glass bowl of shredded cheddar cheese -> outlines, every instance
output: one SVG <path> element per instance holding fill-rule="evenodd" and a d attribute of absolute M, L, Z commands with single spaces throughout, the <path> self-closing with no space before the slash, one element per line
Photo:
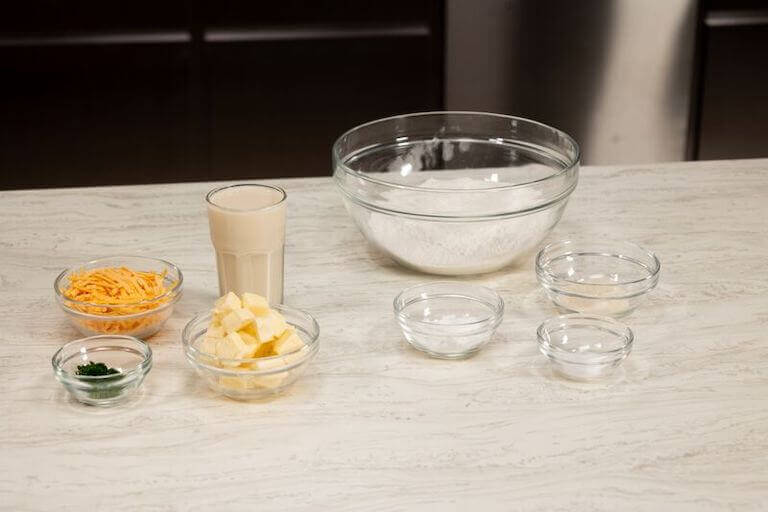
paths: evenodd
<path fill-rule="evenodd" d="M 172 313 L 174 305 L 181 296 L 183 275 L 177 266 L 165 260 L 138 256 L 115 256 L 93 260 L 66 270 L 55 279 L 54 288 L 57 300 L 77 330 L 87 336 L 102 334 L 115 334 L 146 338 L 158 332 Z"/>

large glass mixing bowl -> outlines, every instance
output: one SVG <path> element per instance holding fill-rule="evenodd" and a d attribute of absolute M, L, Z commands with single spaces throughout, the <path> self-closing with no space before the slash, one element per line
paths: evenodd
<path fill-rule="evenodd" d="M 355 127 L 339 137 L 332 149 L 334 177 L 348 212 L 369 243 L 403 265 L 423 272 L 446 275 L 474 274 L 492 271 L 517 262 L 534 250 L 560 219 L 569 196 L 577 185 L 580 154 L 578 144 L 564 132 L 532 120 L 496 114 L 471 112 L 426 112 L 386 118 Z"/>

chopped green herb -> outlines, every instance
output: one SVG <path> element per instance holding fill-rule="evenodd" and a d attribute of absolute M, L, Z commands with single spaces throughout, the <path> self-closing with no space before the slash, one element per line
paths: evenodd
<path fill-rule="evenodd" d="M 120 373 L 119 370 L 109 367 L 105 364 L 100 362 L 89 362 L 84 365 L 78 365 L 76 374 L 84 376 L 99 376 L 116 374 Z"/>
<path fill-rule="evenodd" d="M 105 364 L 100 362 L 89 362 L 86 364 L 77 366 L 76 376 L 103 376 L 114 375 L 114 378 L 101 379 L 92 383 L 93 389 L 88 392 L 91 398 L 96 399 L 106 399 L 118 396 L 122 390 L 122 385 L 119 384 L 115 385 L 114 382 L 119 379 L 120 371 L 114 368 L 109 367 Z"/>

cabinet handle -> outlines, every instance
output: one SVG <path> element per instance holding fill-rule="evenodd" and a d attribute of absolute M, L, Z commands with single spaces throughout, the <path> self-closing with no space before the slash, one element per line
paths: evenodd
<path fill-rule="evenodd" d="M 748 11 L 713 11 L 706 14 L 705 21 L 706 26 L 711 27 L 746 26 L 761 26 L 768 25 L 768 10 L 762 10 Z"/>
<path fill-rule="evenodd" d="M 254 28 L 205 29 L 203 37 L 204 41 L 213 43 L 275 41 L 310 40 L 326 40 L 359 38 L 402 37 L 425 37 L 430 35 L 430 26 L 419 24 L 407 25 L 378 26 L 364 27 L 350 27 L 328 26 L 304 27 Z"/>
<path fill-rule="evenodd" d="M 191 33 L 184 31 L 169 31 L 165 32 L 135 33 L 99 33 L 46 36 L 32 35 L 28 36 L 6 37 L 0 36 L 0 47 L 61 46 L 88 45 L 124 45 L 147 44 L 174 44 L 191 42 Z"/>

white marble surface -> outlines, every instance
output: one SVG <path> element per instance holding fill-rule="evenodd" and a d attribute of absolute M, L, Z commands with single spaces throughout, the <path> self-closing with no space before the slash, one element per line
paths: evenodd
<path fill-rule="evenodd" d="M 0 509 L 12 511 L 89 510 L 446 510 L 671 511 L 768 510 L 768 160 L 583 169 L 581 181 L 553 237 L 614 235 L 656 249 L 664 266 L 660 285 L 644 308 L 627 319 L 638 335 L 635 348 L 620 377 L 601 384 L 577 384 L 552 377 L 535 348 L 535 327 L 553 311 L 537 287 L 531 263 L 472 280 L 497 288 L 507 302 L 507 314 L 496 340 L 473 359 L 457 362 L 431 360 L 406 347 L 391 315 L 391 300 L 403 287 L 431 278 L 404 270 L 369 250 L 347 216 L 329 178 L 278 181 L 289 193 L 286 302 L 312 311 L 321 323 L 321 351 L 306 375 L 289 393 L 268 402 L 240 403 L 212 395 L 186 365 L 180 347 L 180 330 L 188 319 L 216 297 L 216 276 L 202 197 L 212 184 L 201 184 L 0 192 L 0 453 Z M 143 253 L 175 261 L 186 274 L 186 293 L 165 329 L 150 340 L 157 359 L 140 397 L 129 406 L 101 411 L 72 403 L 52 375 L 49 359 L 60 344 L 78 337 L 53 299 L 52 281 L 61 269 L 89 258 L 118 253 Z"/>

